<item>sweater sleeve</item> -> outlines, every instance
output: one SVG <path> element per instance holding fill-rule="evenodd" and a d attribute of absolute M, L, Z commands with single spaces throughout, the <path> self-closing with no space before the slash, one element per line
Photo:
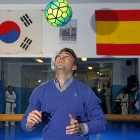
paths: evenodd
<path fill-rule="evenodd" d="M 100 107 L 101 100 L 98 98 L 97 97 L 93 91 L 89 88 L 85 98 L 85 112 L 88 117 L 90 121 L 85 123 L 88 125 L 88 130 L 89 128 L 87 135 L 91 134 L 100 133 L 105 131 L 107 125 L 107 121 L 103 113 L 103 112 Z"/>
<path fill-rule="evenodd" d="M 21 126 L 24 131 L 29 132 L 31 131 L 28 129 L 27 130 L 27 126 L 26 128 L 28 114 L 34 110 L 36 110 L 40 111 L 41 110 L 41 106 L 39 97 L 40 97 L 41 90 L 38 89 L 40 88 L 36 88 L 33 92 L 29 100 L 29 105 L 24 115 L 23 116 L 22 120 L 21 121 Z"/>

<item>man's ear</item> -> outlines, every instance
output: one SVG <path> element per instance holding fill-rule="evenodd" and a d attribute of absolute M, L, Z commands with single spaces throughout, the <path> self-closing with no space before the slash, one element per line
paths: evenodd
<path fill-rule="evenodd" d="M 76 70 L 77 70 L 77 66 L 74 65 L 72 69 L 73 71 Z"/>

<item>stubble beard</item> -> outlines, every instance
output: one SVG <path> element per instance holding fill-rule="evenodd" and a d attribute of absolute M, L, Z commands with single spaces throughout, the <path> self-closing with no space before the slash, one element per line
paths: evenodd
<path fill-rule="evenodd" d="M 66 68 L 64 67 L 66 66 L 56 66 L 55 71 L 58 72 L 64 72 Z"/>

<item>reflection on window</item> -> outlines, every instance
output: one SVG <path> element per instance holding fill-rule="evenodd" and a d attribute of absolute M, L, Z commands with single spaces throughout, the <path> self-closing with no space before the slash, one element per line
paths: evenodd
<path fill-rule="evenodd" d="M 78 79 L 79 81 L 80 79 L 87 80 L 101 79 L 104 78 L 110 78 L 111 73 L 110 75 L 111 71 L 99 71 L 101 72 L 97 71 L 83 72 L 78 72 L 78 70 L 74 76 L 74 78 Z"/>
<path fill-rule="evenodd" d="M 74 76 L 75 79 L 80 80 L 87 80 L 87 73 L 85 72 L 79 72 L 77 71 Z"/>
<path fill-rule="evenodd" d="M 2 94 L 4 95 L 8 85 L 11 84 L 17 96 L 16 103 L 17 105 L 16 110 L 16 114 L 24 114 L 29 104 L 29 98 L 31 95 L 34 89 L 40 85 L 48 81 L 49 81 L 55 77 L 55 72 L 50 68 L 52 68 L 51 63 L 51 59 L 49 58 L 41 58 L 42 61 L 43 59 L 43 63 L 40 63 L 36 62 L 36 58 L 1 58 L 1 77 L 3 89 L 3 93 Z M 79 63 L 78 68 L 74 76 L 76 79 L 82 82 L 92 89 L 95 93 L 97 96 L 97 91 L 101 90 L 102 92 L 103 88 L 103 81 L 106 85 L 106 81 L 108 81 L 112 82 L 111 70 L 112 64 L 106 65 L 106 70 L 100 69 L 99 65 L 92 64 L 93 70 L 88 70 L 87 67 L 89 65 L 85 65 L 82 61 L 82 63 Z M 5 114 L 5 96 L 2 96 L 3 104 L 2 113 Z"/>
<path fill-rule="evenodd" d="M 22 78 L 21 83 L 22 87 L 30 88 L 34 88 L 33 89 L 42 84 L 54 78 L 55 75 L 53 70 L 50 69 L 50 66 L 44 65 L 23 65 L 21 68 L 21 76 Z"/>
<path fill-rule="evenodd" d="M 98 92 L 103 92 L 104 93 L 106 89 L 106 84 L 107 86 L 108 81 L 101 81 L 103 82 L 98 82 Z"/>

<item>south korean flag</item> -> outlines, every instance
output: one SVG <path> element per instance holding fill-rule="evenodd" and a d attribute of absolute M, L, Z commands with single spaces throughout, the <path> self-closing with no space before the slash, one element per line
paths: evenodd
<path fill-rule="evenodd" d="M 0 23 L 0 54 L 38 54 L 42 53 L 43 45 L 43 11 L 41 10 L 0 10 L 0 16 L 1 14 Z"/>

